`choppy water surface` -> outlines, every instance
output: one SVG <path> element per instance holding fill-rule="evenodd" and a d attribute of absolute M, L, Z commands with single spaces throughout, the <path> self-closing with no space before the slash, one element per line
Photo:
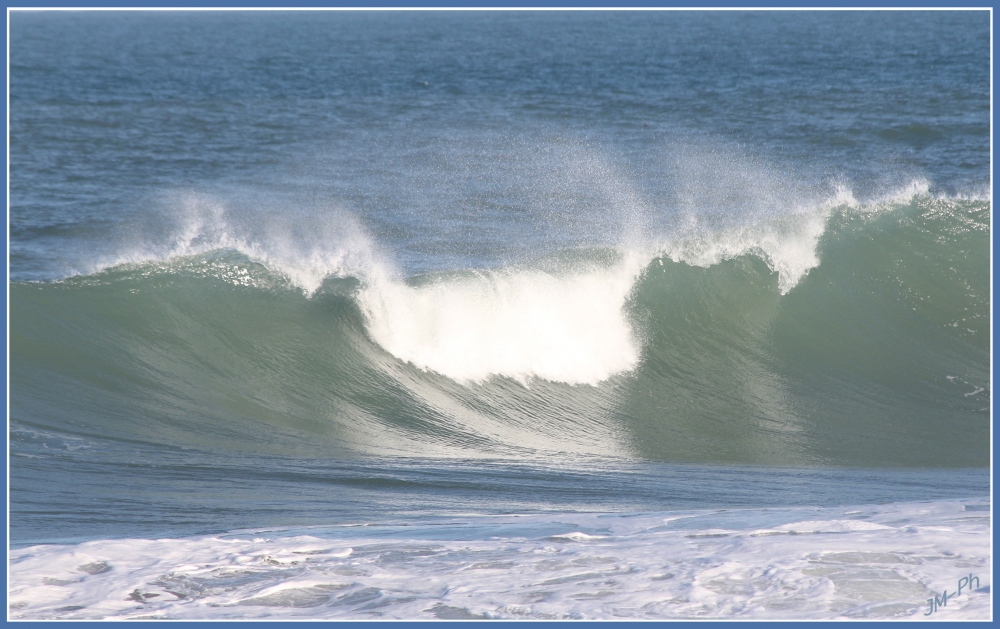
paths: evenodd
<path fill-rule="evenodd" d="M 990 29 L 986 12 L 188 12 L 12 13 L 10 24 L 10 377 L 11 613 L 20 617 L 255 617 L 288 613 L 314 617 L 893 617 L 914 615 L 957 569 L 988 567 L 990 428 Z M 482 564 L 491 576 L 461 596 L 413 587 L 439 573 Z M 545 584 L 537 561 L 555 561 L 595 575 Z M 682 513 L 694 514 L 695 537 L 659 531 Z M 776 534 L 816 520 L 818 534 L 787 544 Z M 888 584 L 872 599 L 855 583 L 867 569 Z M 960 604 L 965 618 L 991 613 L 975 596 Z M 720 509 L 737 509 L 750 523 L 728 524 Z M 384 557 L 421 556 L 418 569 Z M 735 541 L 702 543 L 718 529 Z M 740 566 L 711 563 L 729 551 Z"/>

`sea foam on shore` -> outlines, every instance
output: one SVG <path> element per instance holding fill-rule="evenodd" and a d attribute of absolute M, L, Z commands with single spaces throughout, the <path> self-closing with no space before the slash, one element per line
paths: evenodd
<path fill-rule="evenodd" d="M 231 533 L 224 535 L 160 540 L 126 539 L 22 548 L 11 552 L 9 614 L 12 619 L 266 618 L 543 619 L 771 619 L 896 618 L 946 620 L 990 618 L 990 513 L 987 499 L 830 508 L 719 509 L 637 514 L 550 513 L 525 515 L 436 517 L 415 521 Z M 932 607 L 929 601 L 948 591 L 947 604 Z"/>

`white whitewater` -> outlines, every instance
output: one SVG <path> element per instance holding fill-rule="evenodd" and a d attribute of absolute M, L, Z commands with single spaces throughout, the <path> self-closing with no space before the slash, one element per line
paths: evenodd
<path fill-rule="evenodd" d="M 989 502 L 970 500 L 853 507 L 712 510 L 630 515 L 573 513 L 439 518 L 397 526 L 376 523 L 286 531 L 251 531 L 220 536 L 155 540 L 98 540 L 71 546 L 38 546 L 14 550 L 10 556 L 9 614 L 12 619 L 279 619 L 474 619 L 911 619 L 950 620 L 991 618 Z M 947 603 L 932 609 L 929 600 L 948 591 Z"/>

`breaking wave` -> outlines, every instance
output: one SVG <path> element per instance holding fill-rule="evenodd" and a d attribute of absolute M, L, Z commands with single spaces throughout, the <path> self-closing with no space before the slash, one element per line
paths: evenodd
<path fill-rule="evenodd" d="M 192 200 L 193 219 L 168 242 L 103 261 L 88 273 L 55 282 L 11 282 L 11 415 L 22 425 L 94 437 L 322 456 L 336 451 L 417 456 L 548 456 L 554 453 L 581 453 L 658 460 L 790 464 L 925 465 L 989 463 L 989 199 L 937 197 L 921 182 L 878 201 L 860 202 L 845 190 L 824 204 L 742 225 L 690 225 L 666 237 L 627 246 L 576 247 L 499 268 L 427 272 L 404 277 L 349 215 L 335 227 L 305 226 L 303 235 L 274 232 L 256 240 Z"/>

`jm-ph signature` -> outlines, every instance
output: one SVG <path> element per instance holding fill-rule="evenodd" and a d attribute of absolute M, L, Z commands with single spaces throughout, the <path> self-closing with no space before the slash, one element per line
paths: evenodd
<path fill-rule="evenodd" d="M 932 598 L 927 599 L 929 607 L 928 612 L 922 615 L 928 616 L 936 612 L 942 607 L 946 607 L 949 597 L 953 598 L 961 595 L 964 589 L 968 592 L 979 589 L 980 585 L 979 578 L 970 573 L 967 577 L 963 577 L 958 581 L 956 593 L 948 593 L 946 588 L 940 596 L 936 595 Z"/>

